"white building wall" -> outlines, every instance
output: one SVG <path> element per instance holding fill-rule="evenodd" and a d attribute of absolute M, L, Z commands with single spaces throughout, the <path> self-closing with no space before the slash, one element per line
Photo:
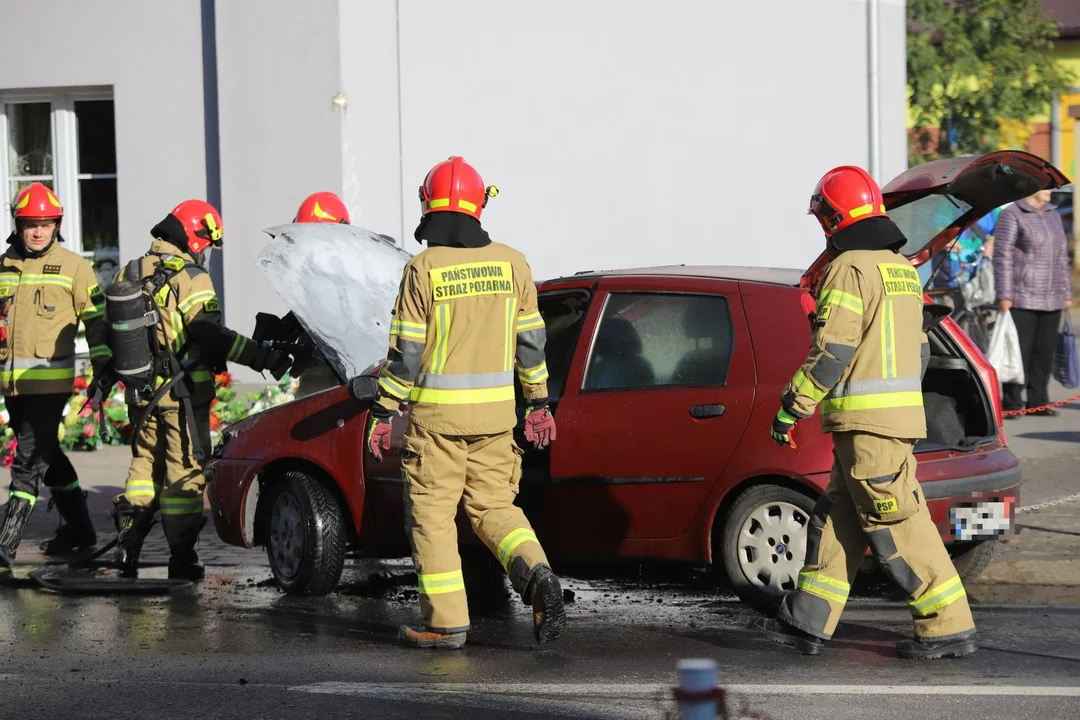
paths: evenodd
<path fill-rule="evenodd" d="M 287 310 L 254 262 L 270 237 L 261 231 L 268 227 L 291 221 L 304 197 L 318 190 L 342 191 L 341 152 L 342 110 L 332 101 L 340 89 L 338 0 L 306 0 L 302 2 L 251 0 L 217 0 L 216 9 L 221 165 L 221 202 L 225 232 L 224 273 L 226 323 L 236 331 L 251 334 L 257 311 L 281 314 Z M 233 369 L 241 380 L 251 380 L 258 376 L 236 365 Z"/>
<path fill-rule="evenodd" d="M 840 163 L 868 164 L 866 0 L 776 0 L 766 3 L 689 0 L 635 3 L 632 12 L 613 12 L 613 3 L 557 0 L 527 6 L 490 0 L 400 2 L 403 180 L 407 231 L 416 221 L 415 187 L 431 165 L 453 153 L 463 155 L 503 192 L 489 204 L 483 220 L 494 237 L 526 251 L 539 278 L 582 270 L 664 263 L 694 263 L 805 266 L 823 247 L 819 227 L 805 215 L 809 194 L 824 171 Z M 903 91 L 902 2 L 885 0 L 882 63 L 886 114 L 883 165 L 889 172 L 904 168 Z"/>
<path fill-rule="evenodd" d="M 183 199 L 205 196 L 207 186 L 204 121 L 201 14 L 200 2 L 146 2 L 142 0 L 51 0 L 47 2 L 2 2 L 4 34 L 0 47 L 0 90 L 112 86 L 114 95 L 121 257 L 126 259 L 142 254 L 149 247 L 150 229 Z M 42 14 L 47 13 L 48 23 L 42 23 Z"/>

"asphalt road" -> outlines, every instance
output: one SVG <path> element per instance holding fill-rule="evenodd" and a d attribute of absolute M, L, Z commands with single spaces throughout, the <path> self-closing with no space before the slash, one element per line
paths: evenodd
<path fill-rule="evenodd" d="M 415 589 L 405 567 L 364 580 L 360 570 L 351 570 L 340 593 L 321 599 L 287 597 L 268 585 L 264 568 L 237 568 L 210 576 L 201 587 L 162 597 L 63 596 L 24 587 L 0 589 L 0 718 L 133 718 L 661 718 L 675 709 L 669 693 L 679 659 L 701 657 L 717 659 L 732 708 L 746 706 L 774 718 L 1008 718 L 1080 716 L 1080 608 L 981 606 L 976 612 L 984 647 L 968 659 L 921 663 L 896 659 L 892 646 L 911 630 L 904 605 L 863 598 L 849 607 L 841 631 L 823 656 L 807 659 L 758 638 L 747 626 L 754 613 L 737 603 L 723 600 L 704 580 L 684 577 L 565 582 L 574 593 L 566 636 L 540 649 L 532 643 L 528 611 L 518 602 L 497 603 L 477 617 L 466 650 L 449 653 L 398 648 L 392 640 L 398 624 L 414 619 Z"/>

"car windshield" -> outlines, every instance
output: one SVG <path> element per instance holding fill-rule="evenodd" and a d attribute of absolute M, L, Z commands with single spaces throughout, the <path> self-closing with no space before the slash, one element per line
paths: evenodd
<path fill-rule="evenodd" d="M 908 257 L 914 256 L 927 246 L 934 237 L 969 210 L 971 206 L 957 198 L 947 195 L 931 195 L 889 211 L 888 215 L 896 224 L 907 238 L 907 242 L 901 250 L 902 254 Z"/>

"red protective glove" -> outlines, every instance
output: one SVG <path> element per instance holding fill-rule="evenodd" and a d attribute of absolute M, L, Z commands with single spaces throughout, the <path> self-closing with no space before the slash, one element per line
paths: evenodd
<path fill-rule="evenodd" d="M 391 440 L 392 428 L 389 414 L 377 413 L 374 407 L 369 418 L 365 444 L 370 453 L 378 460 L 383 460 L 383 451 L 388 451 L 391 446 Z"/>
<path fill-rule="evenodd" d="M 556 439 L 556 428 L 554 419 L 547 407 L 543 406 L 527 409 L 525 419 L 525 436 L 527 441 L 531 443 L 538 449 L 543 449 Z"/>

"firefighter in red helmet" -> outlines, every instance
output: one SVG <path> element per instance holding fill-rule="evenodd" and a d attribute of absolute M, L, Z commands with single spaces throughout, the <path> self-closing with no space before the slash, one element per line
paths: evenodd
<path fill-rule="evenodd" d="M 170 551 L 169 578 L 199 580 L 205 574 L 194 547 L 205 521 L 203 514 L 204 465 L 210 454 L 210 404 L 215 395 L 213 374 L 224 371 L 228 360 L 281 377 L 291 363 L 291 357 L 256 343 L 224 326 L 220 302 L 208 271 L 209 253 L 222 245 L 222 219 L 215 207 L 201 200 L 189 200 L 179 204 L 150 231 L 154 239 L 147 254 L 126 264 L 106 291 L 107 311 L 112 328 L 113 356 L 111 379 L 123 380 L 130 416 L 135 425 L 134 452 L 123 495 L 117 498 L 116 522 L 119 534 L 115 560 L 123 576 L 137 576 L 139 552 L 155 511 L 159 508 Z M 157 320 L 150 325 L 119 322 L 118 314 L 128 311 L 125 298 L 142 297 L 147 305 L 136 308 L 136 316 L 147 317 L 147 310 Z"/>
<path fill-rule="evenodd" d="M 886 214 L 881 190 L 867 172 L 857 167 L 843 165 L 826 173 L 813 192 L 809 211 L 822 224 L 831 261 L 818 290 L 811 347 L 807 358 L 785 389 L 770 433 L 778 445 L 795 448 L 794 430 L 798 422 L 820 409 L 823 430 L 833 435 L 834 463 L 829 485 L 813 509 L 808 527 L 805 560 L 795 590 L 785 597 L 777 618 L 755 618 L 754 627 L 769 639 L 817 655 L 834 633 L 853 581 L 868 547 L 883 570 L 906 594 L 914 622 L 915 638 L 898 644 L 896 651 L 903 658 L 928 659 L 962 656 L 976 651 L 975 628 L 963 585 L 932 520 L 916 473 L 915 442 L 927 436 L 921 384 L 930 356 L 922 285 L 918 273 L 899 251 L 907 243 L 904 235 Z"/>
<path fill-rule="evenodd" d="M 417 570 L 422 627 L 402 626 L 398 638 L 409 647 L 461 648 L 470 626 L 454 517 L 462 497 L 474 531 L 501 563 L 524 602 L 533 606 L 534 636 L 540 644 L 559 637 L 565 625 L 562 591 L 534 531 L 514 500 L 520 478 L 522 451 L 512 437 L 516 421 L 514 375 L 521 385 L 525 401 L 525 437 L 539 449 L 555 440 L 555 424 L 547 405 L 546 334 L 529 265 L 521 253 L 491 240 L 478 221 L 488 200 L 497 194 L 467 162 L 455 156 L 431 168 L 419 190 L 423 216 L 413 236 L 429 247 L 407 263 L 391 321 L 388 361 L 380 375 L 379 394 L 368 423 L 367 448 L 377 457 L 390 446 L 391 417 L 403 402 L 410 406 L 410 421 L 402 446 L 402 473 L 406 480 L 407 525 Z"/>
<path fill-rule="evenodd" d="M 310 194 L 301 204 L 294 218 L 293 223 L 306 223 L 321 222 L 351 224 L 349 213 L 341 199 L 335 193 L 324 191 Z"/>
<path fill-rule="evenodd" d="M 11 483 L 4 521 L 0 527 L 0 567 L 11 567 L 28 519 L 36 503 L 42 482 L 49 488 L 62 522 L 55 536 L 40 547 L 47 554 L 59 554 L 93 546 L 97 538 L 75 470 L 58 445 L 58 426 L 65 407 L 72 394 L 75 376 L 75 338 L 79 322 L 83 322 L 95 376 L 108 359 L 107 328 L 104 319 L 104 301 L 94 272 L 86 259 L 60 246 L 63 208 L 57 196 L 43 184 L 34 182 L 19 193 L 11 207 L 15 228 L 7 241 L 10 246 L 0 262 L 0 385 L 18 445 L 11 471 Z"/>

